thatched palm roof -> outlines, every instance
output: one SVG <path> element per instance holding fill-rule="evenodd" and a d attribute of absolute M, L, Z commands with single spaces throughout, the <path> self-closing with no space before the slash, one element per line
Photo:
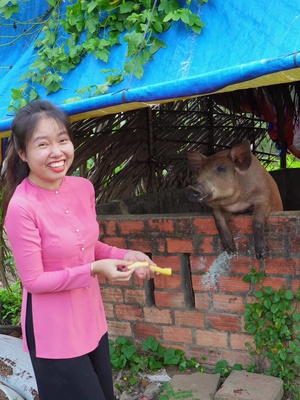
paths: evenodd
<path fill-rule="evenodd" d="M 284 132 L 279 132 L 276 142 L 271 140 L 268 131 L 268 121 L 261 117 L 264 113 L 261 100 L 268 101 L 277 112 L 284 117 L 287 106 L 295 121 L 299 111 L 299 82 L 293 85 L 279 85 L 196 98 L 151 106 L 148 108 L 83 120 L 72 124 L 75 137 L 76 154 L 72 172 L 80 168 L 81 174 L 87 176 L 94 183 L 99 203 L 103 203 L 117 199 L 126 199 L 139 194 L 165 191 L 186 186 L 191 176 L 188 170 L 185 155 L 186 150 L 201 151 L 205 156 L 228 147 L 247 138 L 253 146 L 253 151 L 265 165 L 277 158 L 279 161 L 278 148 L 287 148 Z M 90 170 L 85 172 L 85 165 L 92 157 L 94 162 Z M 282 160 L 284 164 L 284 150 Z"/>

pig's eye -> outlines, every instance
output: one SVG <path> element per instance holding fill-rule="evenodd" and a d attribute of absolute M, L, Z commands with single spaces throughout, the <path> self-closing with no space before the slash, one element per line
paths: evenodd
<path fill-rule="evenodd" d="M 226 168 L 225 165 L 221 164 L 216 167 L 216 172 L 221 173 L 222 173 L 226 172 Z"/>

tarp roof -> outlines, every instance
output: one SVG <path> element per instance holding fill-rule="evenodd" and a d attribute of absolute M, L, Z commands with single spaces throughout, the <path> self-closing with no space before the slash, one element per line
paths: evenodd
<path fill-rule="evenodd" d="M 114 50 L 108 65 L 87 55 L 78 67 L 67 75 L 64 81 L 64 89 L 46 97 L 41 91 L 40 95 L 62 106 L 69 114 L 73 121 L 91 117 L 145 107 L 151 104 L 227 91 L 298 81 L 300 80 L 300 2 L 296 1 L 292 4 L 287 0 L 210 0 L 200 8 L 198 1 L 192 0 L 193 11 L 198 13 L 205 24 L 203 31 L 198 35 L 187 29 L 181 22 L 175 23 L 173 27 L 160 36 L 167 46 L 154 55 L 154 59 L 146 65 L 144 76 L 140 80 L 131 76 L 117 86 L 113 86 L 107 94 L 70 103 L 64 104 L 67 99 L 77 97 L 76 90 L 89 85 L 103 83 L 105 79 L 100 72 L 103 68 L 114 68 L 124 61 L 125 44 Z M 11 89 L 19 86 L 19 77 L 26 72 L 34 57 L 33 43 L 37 36 L 32 30 L 23 35 L 27 27 L 15 21 L 6 21 L 1 18 L 0 34 L 0 137 L 7 136 L 13 116 L 7 111 L 11 98 Z M 22 5 L 19 17 L 21 21 L 25 21 L 43 13 L 47 7 L 46 1 L 32 0 Z"/>

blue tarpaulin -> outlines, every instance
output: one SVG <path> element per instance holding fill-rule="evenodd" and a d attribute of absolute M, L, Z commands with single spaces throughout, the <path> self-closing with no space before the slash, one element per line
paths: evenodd
<path fill-rule="evenodd" d="M 192 8 L 206 25 L 201 34 L 196 34 L 179 21 L 159 37 L 168 46 L 155 54 L 152 61 L 146 64 L 142 79 L 130 76 L 116 86 L 111 87 L 108 93 L 100 96 L 78 100 L 71 103 L 64 103 L 68 99 L 78 97 L 76 90 L 89 85 L 105 83 L 105 78 L 101 69 L 115 68 L 123 64 L 126 47 L 124 43 L 114 49 L 108 64 L 87 55 L 78 67 L 65 76 L 63 84 L 64 89 L 47 96 L 41 89 L 40 96 L 46 98 L 63 107 L 69 114 L 73 121 L 96 116 L 146 107 L 150 104 L 170 101 L 220 92 L 291 82 L 300 80 L 300 3 L 286 0 L 212 0 L 200 7 L 198 1 L 192 0 Z M 0 37 L 0 137 L 8 136 L 13 115 L 7 110 L 11 100 L 11 89 L 20 86 L 19 77 L 27 71 L 35 56 L 33 44 L 37 38 L 37 30 L 20 23 L 44 14 L 48 6 L 46 1 L 32 0 L 21 4 L 19 17 L 7 21 L 1 18 Z"/>

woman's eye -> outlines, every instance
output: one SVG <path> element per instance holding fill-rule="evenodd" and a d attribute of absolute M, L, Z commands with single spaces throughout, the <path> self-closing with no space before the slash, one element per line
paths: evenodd
<path fill-rule="evenodd" d="M 37 145 L 39 146 L 37 147 L 43 147 L 47 145 L 45 143 L 41 143 Z"/>

